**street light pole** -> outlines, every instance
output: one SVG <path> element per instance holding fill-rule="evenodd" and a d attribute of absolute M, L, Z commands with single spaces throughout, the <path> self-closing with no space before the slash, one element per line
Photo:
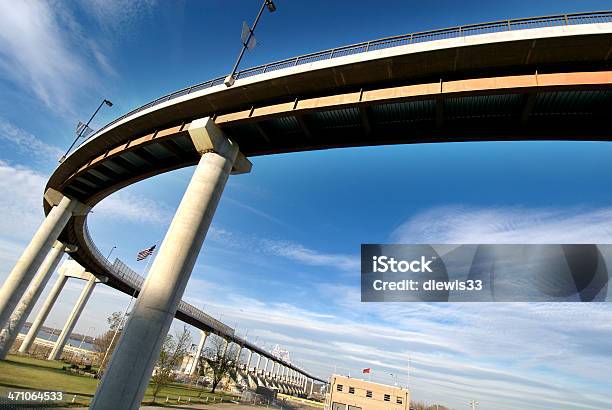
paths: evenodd
<path fill-rule="evenodd" d="M 109 261 L 109 259 L 112 253 L 116 248 L 116 246 L 113 246 L 109 252 L 109 253 L 106 258 L 107 261 Z"/>
<path fill-rule="evenodd" d="M 235 74 L 237 70 L 243 56 L 253 36 L 256 26 L 266 6 L 271 13 L 277 10 L 272 0 L 264 0 L 257 15 L 253 24 L 249 29 L 249 33 L 246 39 L 243 43 L 243 45 L 236 62 L 231 72 L 224 81 L 224 84 L 228 87 L 232 86 L 235 81 Z"/>
<path fill-rule="evenodd" d="M 86 126 L 82 127 L 79 133 L 65 154 L 61 157 L 59 161 L 60 163 L 64 161 L 69 153 L 83 133 L 88 127 L 90 123 L 99 111 L 104 104 L 105 104 L 110 107 L 112 107 L 112 102 L 106 99 L 103 99 L 103 100 L 85 125 Z"/>

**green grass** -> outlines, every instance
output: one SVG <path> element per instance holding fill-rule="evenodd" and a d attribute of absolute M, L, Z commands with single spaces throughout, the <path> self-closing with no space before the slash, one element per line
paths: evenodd
<path fill-rule="evenodd" d="M 8 355 L 6 361 L 0 361 L 0 394 L 5 397 L 8 390 L 24 389 L 44 391 L 61 391 L 65 393 L 63 406 L 70 402 L 76 394 L 75 405 L 88 405 L 94 394 L 99 380 L 90 377 L 74 374 L 61 368 L 67 365 L 63 362 L 42 360 L 20 355 Z M 189 396 L 192 403 L 205 402 L 207 396 L 210 402 L 214 397 L 218 401 L 222 396 L 226 402 L 231 396 L 221 392 L 212 394 L 208 391 L 202 392 L 201 388 L 195 389 L 188 385 L 175 383 L 161 389 L 156 401 L 157 405 L 165 403 L 167 395 L 170 399 L 169 404 L 176 404 L 178 396 L 181 396 L 181 400 L 185 402 Z M 143 403 L 152 403 L 153 399 L 150 386 L 146 391 Z"/>

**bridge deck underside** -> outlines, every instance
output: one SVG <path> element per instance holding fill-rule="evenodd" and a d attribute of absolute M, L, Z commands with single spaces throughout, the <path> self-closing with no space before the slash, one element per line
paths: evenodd
<path fill-rule="evenodd" d="M 227 126 L 226 130 L 239 144 L 242 149 L 252 155 L 340 147 L 429 142 L 445 142 L 475 140 L 577 139 L 609 139 L 611 128 L 607 117 L 612 107 L 612 90 L 593 89 L 571 89 L 556 91 L 532 93 L 517 92 L 446 97 L 437 97 L 325 110 L 299 115 L 285 115 L 273 118 Z"/>
<path fill-rule="evenodd" d="M 569 140 L 610 140 L 612 132 L 608 116 L 612 107 L 612 85 L 595 85 L 582 84 L 551 89 L 524 88 L 452 94 L 447 95 L 436 93 L 417 97 L 352 104 L 297 110 L 289 108 L 278 111 L 273 115 L 256 116 L 245 114 L 234 121 L 223 121 L 219 116 L 220 126 L 236 141 L 247 156 L 338 147 L 480 140 L 519 140 L 534 139 Z M 188 135 L 189 122 L 142 136 L 136 134 L 127 144 L 121 144 L 83 166 L 60 186 L 59 190 L 90 204 L 94 204 L 110 193 L 132 183 L 166 171 L 195 164 L 199 158 Z"/>

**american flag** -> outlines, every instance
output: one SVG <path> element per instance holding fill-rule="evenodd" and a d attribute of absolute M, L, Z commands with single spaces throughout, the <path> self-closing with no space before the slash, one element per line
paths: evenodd
<path fill-rule="evenodd" d="M 145 259 L 152 254 L 153 254 L 156 247 L 156 245 L 154 245 L 141 251 L 137 254 L 137 261 L 140 261 Z"/>

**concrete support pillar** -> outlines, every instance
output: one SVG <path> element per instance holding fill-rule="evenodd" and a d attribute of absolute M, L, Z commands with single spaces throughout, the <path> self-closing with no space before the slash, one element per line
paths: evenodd
<path fill-rule="evenodd" d="M 237 145 L 225 137 L 209 117 L 191 122 L 188 132 L 197 151 L 202 155 L 151 268 L 138 298 L 130 319 L 125 328 L 90 406 L 94 410 L 138 410 L 162 346 L 176 312 L 228 178 L 233 168 L 237 172 L 250 172 L 250 163 L 239 153 Z"/>
<path fill-rule="evenodd" d="M 59 274 L 57 279 L 52 289 L 32 324 L 19 349 L 19 353 L 25 353 L 30 349 L 46 319 L 53 306 L 56 301 L 68 278 L 64 274 Z"/>
<path fill-rule="evenodd" d="M 48 358 L 48 360 L 59 360 L 64 347 L 76 324 L 84 308 L 94 289 L 97 280 L 95 276 L 91 275 L 91 277 L 82 291 L 76 304 L 71 312 L 65 325 Z"/>
<path fill-rule="evenodd" d="M 239 345 L 238 348 L 237 354 L 235 360 L 236 361 L 236 365 L 239 365 L 240 363 L 240 358 L 241 352 L 243 348 L 243 347 Z"/>
<path fill-rule="evenodd" d="M 267 357 L 265 357 L 265 364 L 263 370 L 263 375 L 265 376 L 266 374 L 269 362 L 269 358 Z"/>
<path fill-rule="evenodd" d="M 314 383 L 314 379 L 311 379 L 310 391 L 309 396 L 312 396 L 313 394 Z"/>
<path fill-rule="evenodd" d="M 276 376 L 277 368 L 277 366 L 280 364 L 277 362 L 273 362 L 273 366 L 272 367 L 271 372 L 273 376 Z"/>
<path fill-rule="evenodd" d="M 228 340 L 224 339 L 224 347 L 222 353 L 222 357 L 225 357 L 227 353 L 228 347 L 229 349 L 230 342 Z"/>
<path fill-rule="evenodd" d="M 20 330 L 24 325 L 34 306 L 60 261 L 66 248 L 61 242 L 56 241 L 54 245 L 46 256 L 35 277 L 10 318 L 8 324 L 2 331 L 0 335 L 0 360 L 4 360 L 10 349 L 14 343 Z"/>
<path fill-rule="evenodd" d="M 251 350 L 249 350 L 248 358 L 246 364 L 246 369 L 248 372 L 250 365 L 253 353 L 253 351 Z"/>
<path fill-rule="evenodd" d="M 194 358 L 194 362 L 191 368 L 190 373 L 191 375 L 195 375 L 199 364 L 199 359 L 201 356 L 204 349 L 207 338 L 209 334 L 209 332 L 201 331 L 201 338 L 196 351 Z"/>
<path fill-rule="evenodd" d="M 258 357 L 255 367 L 255 371 L 257 374 L 257 370 L 258 371 L 262 356 L 258 352 Z"/>
<path fill-rule="evenodd" d="M 0 289 L 0 329 L 5 328 L 12 314 L 46 256 L 71 217 L 75 208 L 79 205 L 78 201 L 63 196 L 59 202 L 52 209 L 34 235 L 31 241 L 22 254 Z"/>

